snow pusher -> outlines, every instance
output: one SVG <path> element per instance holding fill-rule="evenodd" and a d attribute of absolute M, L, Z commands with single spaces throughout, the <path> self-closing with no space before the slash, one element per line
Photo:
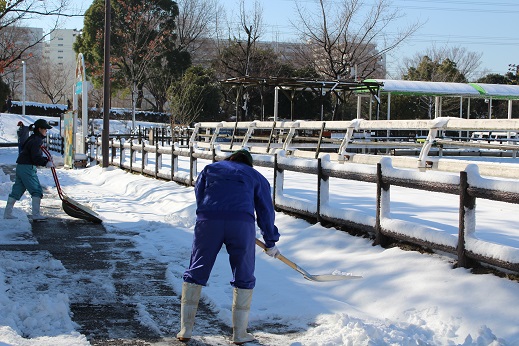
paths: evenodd
<path fill-rule="evenodd" d="M 341 273 L 337 274 L 324 274 L 314 275 L 310 274 L 305 270 L 281 254 L 277 258 L 290 267 L 298 272 L 303 275 L 304 278 L 310 281 L 319 282 L 341 281 L 344 280 L 359 279 L 363 277 L 349 274 L 345 274 Z M 264 250 L 266 250 L 266 245 L 260 240 L 256 238 L 256 245 L 257 245 Z"/>
<path fill-rule="evenodd" d="M 65 195 L 61 188 L 56 171 L 55 167 L 51 167 L 52 173 L 59 196 L 62 201 L 62 207 L 66 214 L 72 217 L 82 219 L 96 223 L 100 223 L 103 221 L 99 218 L 98 214 L 89 208 L 80 204 L 69 197 Z M 53 159 L 48 149 L 42 146 L 41 148 L 44 154 L 51 160 Z"/>

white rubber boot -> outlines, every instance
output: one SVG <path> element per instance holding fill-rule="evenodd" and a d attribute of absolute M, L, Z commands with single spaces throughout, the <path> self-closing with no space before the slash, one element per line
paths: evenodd
<path fill-rule="evenodd" d="M 13 207 L 16 201 L 14 198 L 10 197 L 9 197 L 7 201 L 7 202 L 4 213 L 4 219 L 15 219 L 17 218 L 12 215 Z"/>
<path fill-rule="evenodd" d="M 233 325 L 233 343 L 238 345 L 255 340 L 253 335 L 247 332 L 247 328 L 248 324 L 249 314 L 252 297 L 253 289 L 244 289 L 234 288 L 233 295 L 232 315 Z"/>
<path fill-rule="evenodd" d="M 191 337 L 199 301 L 201 293 L 202 286 L 200 285 L 184 282 L 183 283 L 182 289 L 181 306 L 181 330 L 177 335 L 177 339 L 183 342 L 189 341 Z"/>
<path fill-rule="evenodd" d="M 32 196 L 32 220 L 35 221 L 44 221 L 48 218 L 40 214 L 40 210 L 41 198 L 42 197 Z"/>

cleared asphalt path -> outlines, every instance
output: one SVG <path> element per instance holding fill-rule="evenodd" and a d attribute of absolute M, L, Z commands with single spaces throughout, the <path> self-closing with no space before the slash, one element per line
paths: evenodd
<path fill-rule="evenodd" d="M 85 335 L 92 345 L 185 345 L 174 338 L 179 329 L 180 293 L 172 290 L 165 277 L 166 264 L 143 258 L 133 245 L 131 239 L 136 233 L 107 233 L 103 225 L 69 217 L 60 208 L 44 206 L 59 203 L 42 203 L 42 213 L 51 217 L 45 222 L 32 222 L 32 232 L 39 244 L 19 245 L 10 245 L 0 244 L 0 251 L 17 251 L 25 254 L 46 251 L 62 263 L 73 282 L 63 282 L 60 287 L 70 298 L 73 319 L 80 327 L 78 331 Z M 214 313 L 201 301 L 195 327 L 195 337 L 187 345 L 229 345 L 229 337 L 232 333 L 231 328 L 218 321 Z M 56 189 L 52 188 L 45 192 L 45 199 L 59 200 Z M 5 173 L 12 175 L 13 167 L 2 167 Z"/>

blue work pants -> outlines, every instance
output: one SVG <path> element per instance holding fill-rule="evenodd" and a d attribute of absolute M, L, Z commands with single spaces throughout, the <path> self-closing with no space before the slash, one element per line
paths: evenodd
<path fill-rule="evenodd" d="M 232 281 L 229 283 L 234 287 L 242 289 L 254 289 L 256 279 L 254 278 L 255 260 L 255 222 L 236 220 L 198 220 L 195 225 L 193 245 L 189 268 L 185 272 L 183 276 L 184 281 L 204 286 L 206 285 L 218 254 L 224 243 L 229 256 L 229 261 L 233 276 Z"/>

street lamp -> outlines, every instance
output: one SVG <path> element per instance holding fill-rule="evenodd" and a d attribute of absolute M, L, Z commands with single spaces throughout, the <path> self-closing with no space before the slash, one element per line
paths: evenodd
<path fill-rule="evenodd" d="M 25 111 L 26 93 L 26 66 L 25 61 L 22 61 L 22 116 L 25 116 Z"/>

